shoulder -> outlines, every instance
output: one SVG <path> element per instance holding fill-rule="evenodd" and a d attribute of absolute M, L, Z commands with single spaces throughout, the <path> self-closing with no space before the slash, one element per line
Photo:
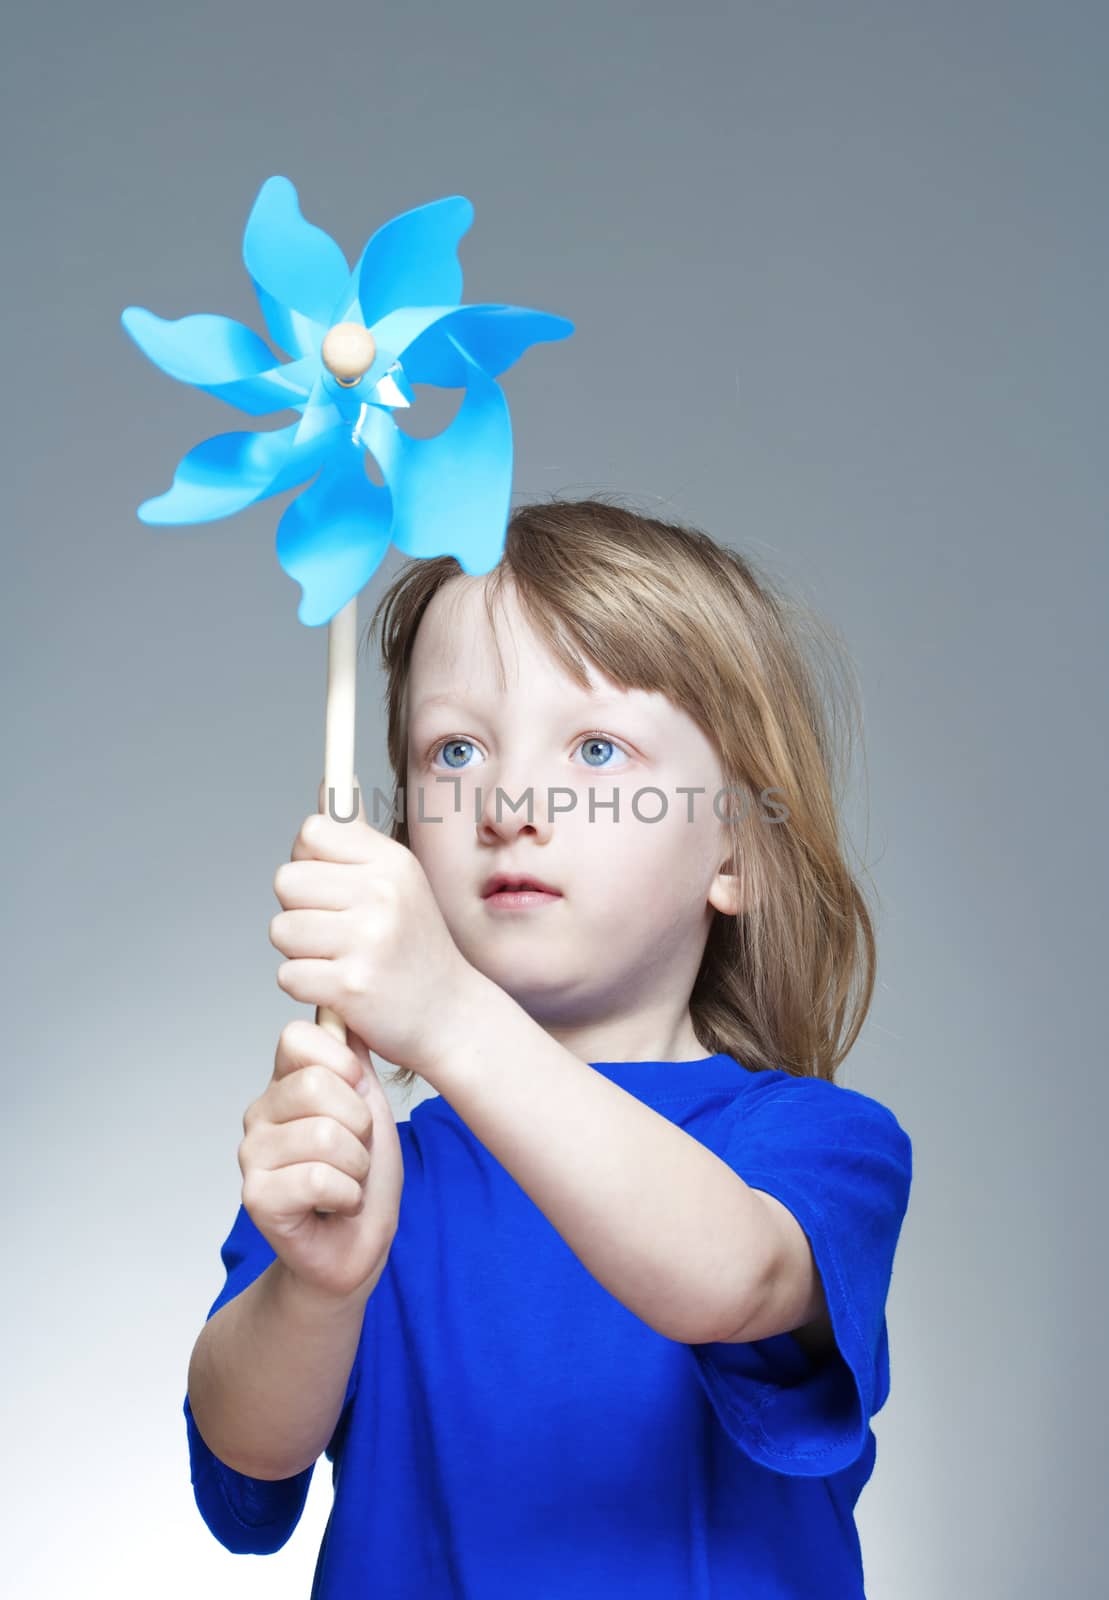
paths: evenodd
<path fill-rule="evenodd" d="M 913 1163 L 912 1139 L 889 1106 L 871 1094 L 828 1079 L 799 1076 L 777 1069 L 748 1074 L 738 1091 L 730 1113 L 726 1137 L 729 1149 L 760 1166 L 777 1157 L 841 1168 L 863 1162 L 898 1188 L 911 1182 Z"/>
<path fill-rule="evenodd" d="M 809 1109 L 816 1115 L 844 1121 L 867 1121 L 905 1132 L 892 1109 L 876 1097 L 842 1082 L 819 1077 L 793 1074 L 780 1068 L 747 1073 L 741 1083 L 736 1102 L 738 1110 L 753 1115 L 783 1106 Z"/>

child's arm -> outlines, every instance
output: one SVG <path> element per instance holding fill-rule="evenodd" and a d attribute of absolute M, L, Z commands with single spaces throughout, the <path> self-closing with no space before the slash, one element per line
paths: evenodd
<path fill-rule="evenodd" d="M 668 1339 L 695 1344 L 728 1338 L 765 1303 L 768 1284 L 777 1278 L 776 1232 L 760 1199 L 735 1171 L 688 1133 L 587 1065 L 552 1037 L 504 990 L 474 969 L 464 1010 L 438 1021 L 439 1060 L 419 1069 L 540 1209 L 595 1279 L 647 1325 Z M 799 1324 L 805 1315 L 803 1283 L 776 1297 L 783 1330 Z M 764 1325 L 761 1338 L 778 1330 Z"/>
<path fill-rule="evenodd" d="M 195 1343 L 189 1365 L 187 1398 L 199 1431 L 213 1453 L 229 1467 L 257 1479 L 274 1480 L 292 1477 L 313 1463 L 329 1441 L 339 1417 L 359 1341 L 368 1293 L 363 1289 L 348 1298 L 320 1293 L 293 1277 L 276 1259 L 245 1289 L 209 1318 Z"/>

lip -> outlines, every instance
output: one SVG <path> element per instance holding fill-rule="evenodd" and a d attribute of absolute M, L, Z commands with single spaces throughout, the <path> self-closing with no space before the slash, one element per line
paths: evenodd
<path fill-rule="evenodd" d="M 527 888 L 520 890 L 509 890 L 497 891 L 483 897 L 483 904 L 492 910 L 523 911 L 555 904 L 562 896 L 557 892 Z"/>
<path fill-rule="evenodd" d="M 513 900 L 523 903 L 525 894 L 532 897 L 528 903 L 536 903 L 544 899 L 561 898 L 561 891 L 531 875 L 524 873 L 517 874 L 501 871 L 486 879 L 481 891 L 483 900 L 494 899 L 502 903 L 508 903 Z M 506 885 L 523 885 L 508 891 L 502 887 Z"/>

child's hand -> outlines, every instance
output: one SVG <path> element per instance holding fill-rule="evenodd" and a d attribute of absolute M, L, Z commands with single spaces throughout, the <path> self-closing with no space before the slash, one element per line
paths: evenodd
<path fill-rule="evenodd" d="M 348 1031 L 348 1044 L 341 1044 L 327 1029 L 303 1017 L 286 1024 L 279 1038 L 271 1083 L 245 1111 L 238 1157 L 243 1176 L 242 1204 L 287 1270 L 309 1287 L 342 1298 L 371 1293 L 384 1269 L 398 1223 L 405 1170 L 393 1112 L 362 1039 Z M 334 1215 L 317 1214 L 315 1207 L 327 1207 Z M 356 1088 L 365 1073 L 369 1078 L 363 1090 Z"/>
<path fill-rule="evenodd" d="M 320 812 L 308 815 L 295 839 L 290 861 L 277 868 L 273 891 L 284 909 L 270 921 L 270 940 L 289 959 L 278 968 L 277 983 L 295 1000 L 332 1010 L 375 1052 L 388 1061 L 422 1075 L 435 1088 L 434 1065 L 444 1031 L 469 998 L 476 971 L 458 949 L 443 918 L 423 868 L 411 850 L 368 824 L 361 803 L 358 817 L 344 823 Z"/>

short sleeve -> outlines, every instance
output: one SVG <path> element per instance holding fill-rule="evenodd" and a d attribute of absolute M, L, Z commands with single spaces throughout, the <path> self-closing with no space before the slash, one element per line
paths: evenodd
<path fill-rule="evenodd" d="M 272 1480 L 254 1478 L 236 1471 L 215 1455 L 199 1432 L 186 1392 L 183 1408 L 194 1498 L 207 1527 L 224 1547 L 235 1553 L 266 1554 L 275 1552 L 287 1542 L 302 1515 L 315 1463 L 288 1479 Z M 255 1225 L 242 1204 L 220 1252 L 226 1275 L 224 1284 L 207 1315 L 206 1321 L 256 1279 L 275 1260 L 275 1253 Z M 341 1414 L 327 1449 L 329 1455 L 348 1418 L 350 1403 L 358 1383 L 361 1357 L 361 1342 L 352 1365 Z"/>
<path fill-rule="evenodd" d="M 728 1435 L 753 1461 L 790 1476 L 825 1476 L 851 1466 L 867 1448 L 870 1420 L 889 1396 L 889 1361 L 885 1310 L 897 1241 L 907 1207 L 912 1174 L 912 1143 L 891 1111 L 870 1097 L 827 1080 L 766 1075 L 767 1082 L 751 1084 L 716 1151 L 750 1186 L 770 1193 L 790 1210 L 808 1237 L 823 1285 L 835 1338 L 835 1349 L 817 1362 L 787 1332 L 746 1343 L 707 1342 L 689 1346 L 700 1378 Z"/>

